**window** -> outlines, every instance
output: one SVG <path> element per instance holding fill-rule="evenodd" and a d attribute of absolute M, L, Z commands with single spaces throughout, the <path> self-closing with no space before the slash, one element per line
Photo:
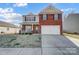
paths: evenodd
<path fill-rule="evenodd" d="M 54 14 L 51 14 L 52 19 L 54 20 Z"/>
<path fill-rule="evenodd" d="M 26 21 L 36 21 L 36 17 L 34 16 L 27 16 L 26 19 Z"/>
<path fill-rule="evenodd" d="M 43 16 L 43 20 L 47 20 L 47 15 L 45 13 Z"/>
<path fill-rule="evenodd" d="M 55 14 L 54 16 L 54 20 L 58 20 L 58 14 Z"/>
<path fill-rule="evenodd" d="M 29 16 L 28 20 L 29 19 L 28 21 L 32 21 L 32 17 Z"/>

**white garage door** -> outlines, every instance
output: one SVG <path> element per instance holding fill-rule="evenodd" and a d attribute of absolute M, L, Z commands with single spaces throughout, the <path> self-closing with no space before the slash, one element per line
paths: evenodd
<path fill-rule="evenodd" d="M 58 25 L 42 25 L 41 32 L 43 34 L 60 34 L 60 26 Z"/>

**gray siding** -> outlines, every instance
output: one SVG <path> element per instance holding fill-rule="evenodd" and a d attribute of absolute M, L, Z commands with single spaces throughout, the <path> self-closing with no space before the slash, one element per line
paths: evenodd
<path fill-rule="evenodd" d="M 75 32 L 79 33 L 79 14 L 71 14 L 69 15 L 68 16 L 68 17 L 64 19 L 63 26 L 63 30 L 65 31 L 74 33 Z"/>

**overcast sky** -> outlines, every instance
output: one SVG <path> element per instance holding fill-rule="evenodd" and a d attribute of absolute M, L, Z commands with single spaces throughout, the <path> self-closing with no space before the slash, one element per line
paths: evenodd
<path fill-rule="evenodd" d="M 13 23 L 13 24 L 17 24 L 21 22 L 22 21 L 22 17 L 20 16 L 24 15 L 29 14 L 27 13 L 31 12 L 35 14 L 38 14 L 42 9 L 49 5 L 48 3 L 0 3 L 0 20 L 3 21 Z M 55 4 L 51 4 L 53 5 L 57 8 L 63 11 L 64 14 L 67 14 L 72 12 L 79 13 L 79 4 L 77 3 L 53 3 Z"/>

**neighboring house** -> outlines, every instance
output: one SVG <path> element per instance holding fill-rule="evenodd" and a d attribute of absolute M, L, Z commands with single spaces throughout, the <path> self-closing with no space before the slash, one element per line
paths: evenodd
<path fill-rule="evenodd" d="M 6 22 L 0 21 L 0 34 L 12 34 L 19 33 L 19 27 L 16 26 L 12 24 Z"/>
<path fill-rule="evenodd" d="M 79 13 L 72 13 L 68 15 L 64 20 L 63 24 L 63 28 L 64 32 L 75 33 L 79 33 Z"/>
<path fill-rule="evenodd" d="M 42 10 L 41 11 L 41 12 L 37 14 L 39 15 L 35 15 L 31 13 L 27 15 L 24 15 L 23 18 L 23 22 L 21 23 L 22 25 L 22 32 L 26 33 L 27 32 L 31 31 L 33 33 L 48 34 L 62 34 L 62 11 L 58 10 L 58 9 L 51 5 L 48 6 Z"/>

